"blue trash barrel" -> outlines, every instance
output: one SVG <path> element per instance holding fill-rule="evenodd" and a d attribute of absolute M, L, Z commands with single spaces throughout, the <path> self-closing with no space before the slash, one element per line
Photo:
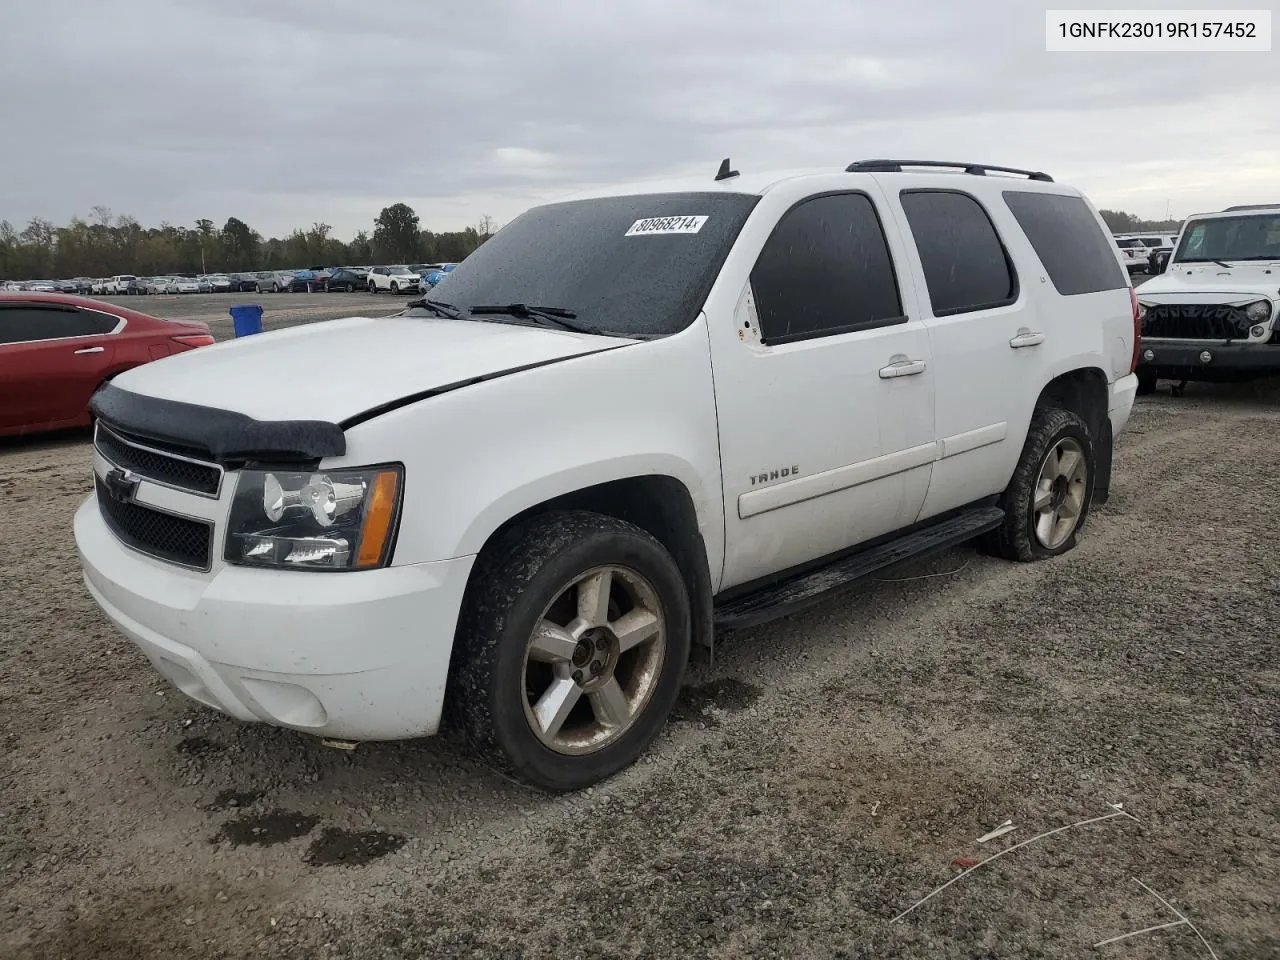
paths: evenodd
<path fill-rule="evenodd" d="M 230 313 L 232 317 L 235 337 L 240 337 L 262 332 L 262 318 L 263 310 L 262 306 L 255 304 L 242 304 L 230 306 Z"/>

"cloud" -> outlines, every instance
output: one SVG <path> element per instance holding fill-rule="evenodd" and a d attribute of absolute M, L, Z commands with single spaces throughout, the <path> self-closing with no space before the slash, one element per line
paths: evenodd
<path fill-rule="evenodd" d="M 141 0 L 89 5 L 75 0 L 9 0 L 0 47 L 0 127 L 8 144 L 0 187 L 0 216 L 20 224 L 33 215 L 63 221 L 101 203 L 149 224 L 237 216 L 268 234 L 324 219 L 342 236 L 370 227 L 380 207 L 403 199 L 434 229 L 457 229 L 488 214 L 503 223 L 529 205 L 595 184 L 713 169 L 728 154 L 738 169 L 843 166 L 854 158 L 894 155 L 971 159 L 1044 169 L 1087 190 L 1096 203 L 1153 217 L 1275 198 L 1273 158 L 1280 149 L 1280 112 L 1274 111 L 1274 58 L 1264 54 L 1046 54 L 1043 9 L 1017 0 L 989 0 L 981 6 L 918 0 L 871 6 L 800 0 L 781 5 L 753 0 L 650 0 L 624 5 L 572 0 L 477 0 L 449 7 L 394 0 L 363 8 L 328 0 Z"/>

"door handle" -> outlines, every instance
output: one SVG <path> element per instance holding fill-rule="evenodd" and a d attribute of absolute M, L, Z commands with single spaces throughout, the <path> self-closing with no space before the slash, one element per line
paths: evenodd
<path fill-rule="evenodd" d="M 922 360 L 909 360 L 904 357 L 900 358 L 895 357 L 891 363 L 879 370 L 879 378 L 888 379 L 921 374 L 926 370 L 926 362 Z"/>
<path fill-rule="evenodd" d="M 100 346 L 95 346 L 93 347 L 82 348 L 74 351 L 75 355 L 90 354 L 94 354 L 104 352 L 104 347 Z"/>
<path fill-rule="evenodd" d="M 1019 329 L 1017 333 L 1009 342 L 1010 347 L 1015 349 L 1034 346 L 1041 344 L 1045 339 L 1045 335 L 1040 332 L 1034 332 L 1025 327 Z"/>

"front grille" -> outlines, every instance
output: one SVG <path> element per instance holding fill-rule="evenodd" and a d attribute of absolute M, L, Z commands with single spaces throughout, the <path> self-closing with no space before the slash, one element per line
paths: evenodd
<path fill-rule="evenodd" d="M 209 570 L 211 563 L 212 523 L 175 516 L 132 502 L 120 502 L 110 495 L 100 479 L 95 476 L 95 487 L 99 508 L 107 525 L 122 542 L 139 552 L 180 565 L 200 570 Z"/>
<path fill-rule="evenodd" d="M 1156 305 L 1148 307 L 1142 321 L 1142 336 L 1154 338 L 1220 340 L 1241 340 L 1248 339 L 1251 322 L 1242 308 L 1223 305 Z"/>
<path fill-rule="evenodd" d="M 95 439 L 96 448 L 106 459 L 118 466 L 147 479 L 170 486 L 208 496 L 217 496 L 220 487 L 222 472 L 216 465 L 198 463 L 168 455 L 136 444 L 120 437 L 100 424 Z"/>

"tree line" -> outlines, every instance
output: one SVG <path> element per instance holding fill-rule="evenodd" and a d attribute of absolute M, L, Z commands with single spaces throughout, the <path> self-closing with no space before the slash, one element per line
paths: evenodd
<path fill-rule="evenodd" d="M 1165 233 L 1176 234 L 1181 228 L 1183 221 L 1178 219 L 1158 220 L 1145 220 L 1123 211 L 1102 209 L 1098 212 L 1110 230 L 1114 233 Z"/>
<path fill-rule="evenodd" d="M 373 223 L 373 232 L 361 230 L 348 242 L 333 237 L 331 225 L 316 221 L 308 229 L 294 229 L 288 236 L 265 238 L 242 219 L 230 217 L 220 228 L 210 219 L 198 219 L 191 228 L 163 222 L 157 227 L 143 227 L 134 217 L 113 214 L 109 207 L 95 206 L 87 219 L 76 217 L 63 227 L 41 218 L 32 218 L 21 231 L 7 220 L 0 220 L 0 279 L 19 280 L 109 276 L 128 273 L 146 276 L 179 273 L 248 272 L 268 269 L 384 263 L 458 262 L 470 254 L 497 229 L 489 216 L 462 231 L 436 232 L 421 228 L 419 215 L 405 203 L 396 203 L 383 209 Z"/>
<path fill-rule="evenodd" d="M 437 232 L 421 228 L 419 215 L 404 202 L 382 208 L 370 231 L 361 230 L 348 242 L 333 237 L 331 225 L 316 221 L 308 229 L 294 229 L 288 236 L 265 238 L 240 218 L 230 217 L 220 228 L 210 219 L 197 220 L 192 228 L 163 222 L 157 227 L 144 227 L 134 218 L 97 205 L 88 219 L 75 218 L 60 228 L 44 218 L 32 218 L 21 231 L 6 220 L 0 220 L 0 279 L 64 279 L 83 276 L 102 277 L 125 273 L 160 275 L 174 273 L 247 272 L 267 269 L 380 263 L 457 262 L 469 255 L 494 233 L 496 226 L 488 215 L 463 231 Z M 1103 209 L 1099 212 L 1112 232 L 1176 232 L 1182 224 L 1177 220 L 1149 221 L 1123 211 Z"/>

